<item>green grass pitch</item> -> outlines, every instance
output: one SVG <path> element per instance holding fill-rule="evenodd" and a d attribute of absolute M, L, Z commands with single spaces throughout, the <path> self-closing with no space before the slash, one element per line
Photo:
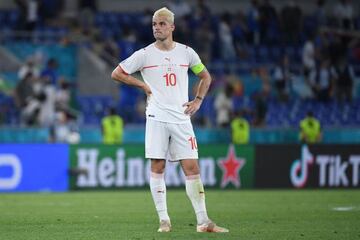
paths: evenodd
<path fill-rule="evenodd" d="M 230 233 L 225 234 L 203 233 L 195 233 L 195 217 L 190 203 L 185 194 L 185 190 L 170 190 L 168 192 L 168 206 L 173 228 L 172 233 L 157 233 L 158 221 L 150 193 L 146 190 L 127 190 L 95 192 L 45 193 L 0 194 L 0 240 L 14 239 L 18 240 L 45 239 L 107 239 L 218 239 L 360 239 L 360 190 L 352 190 L 234 190 L 228 191 L 208 190 L 206 194 L 208 212 L 210 217 L 220 225 L 230 229 Z"/>

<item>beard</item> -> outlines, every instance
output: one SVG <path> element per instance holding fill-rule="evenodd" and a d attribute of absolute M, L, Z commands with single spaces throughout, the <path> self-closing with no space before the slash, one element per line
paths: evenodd
<path fill-rule="evenodd" d="M 155 39 L 159 41 L 163 41 L 167 39 L 167 37 L 166 37 L 162 34 L 156 34 L 154 33 L 153 35 Z"/>
<path fill-rule="evenodd" d="M 168 38 L 162 37 L 155 37 L 156 40 L 160 41 L 164 41 Z"/>

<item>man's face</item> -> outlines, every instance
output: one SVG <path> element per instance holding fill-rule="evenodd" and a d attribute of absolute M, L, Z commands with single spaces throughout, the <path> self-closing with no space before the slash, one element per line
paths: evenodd
<path fill-rule="evenodd" d="M 161 16 L 157 16 L 153 18 L 152 25 L 154 38 L 157 40 L 163 41 L 167 39 L 170 35 L 171 36 L 175 28 L 173 24 L 166 20 L 166 17 Z"/>

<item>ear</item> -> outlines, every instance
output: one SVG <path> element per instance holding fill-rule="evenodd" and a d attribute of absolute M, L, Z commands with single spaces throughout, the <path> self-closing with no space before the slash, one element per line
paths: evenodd
<path fill-rule="evenodd" d="M 176 30 L 175 29 L 175 24 L 172 24 L 171 27 L 172 31 Z"/>

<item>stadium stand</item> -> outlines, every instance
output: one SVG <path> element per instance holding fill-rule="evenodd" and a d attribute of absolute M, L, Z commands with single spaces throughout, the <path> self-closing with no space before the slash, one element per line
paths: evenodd
<path fill-rule="evenodd" d="M 317 6 L 315 11 L 303 10 L 301 5 L 289 6 L 285 4 L 274 7 L 270 5 L 254 4 L 249 8 L 228 12 L 205 11 L 211 9 L 210 4 L 198 9 L 192 5 L 192 13 L 177 19 L 177 39 L 197 48 L 214 78 L 213 85 L 193 123 L 210 131 L 217 131 L 216 118 L 215 99 L 226 83 L 230 83 L 235 90 L 231 99 L 234 111 L 246 110 L 248 120 L 266 136 L 268 130 L 275 129 L 296 131 L 300 121 L 308 110 L 312 110 L 320 121 L 325 130 L 342 129 L 357 129 L 360 125 L 360 45 L 359 41 L 360 17 L 355 13 L 348 26 L 343 24 L 344 20 L 328 11 L 324 19 L 315 13 L 324 6 Z M 127 12 L 117 9 L 111 12 L 99 9 L 92 11 L 94 21 L 85 26 L 79 21 L 50 21 L 41 14 L 33 29 L 24 31 L 20 9 L 0 9 L 0 35 L 1 47 L 25 64 L 25 60 L 33 58 L 39 71 L 43 72 L 47 60 L 55 58 L 59 66 L 55 71 L 58 78 L 69 83 L 71 94 L 70 108 L 77 110 L 74 119 L 81 126 L 96 134 L 87 134 L 83 131 L 83 140 L 96 138 L 101 119 L 105 114 L 105 109 L 109 106 L 115 106 L 129 128 L 133 126 L 141 127 L 144 122 L 142 112 L 144 108 L 143 94 L 136 89 L 121 85 L 117 95 L 82 94 L 79 90 L 80 85 L 91 84 L 92 79 L 79 79 L 79 49 L 85 48 L 93 52 L 106 66 L 107 71 L 136 50 L 152 42 L 152 34 L 150 30 L 151 12 L 147 8 L 143 11 Z M 336 86 L 331 78 L 330 99 L 324 102 L 319 100 L 304 72 L 303 62 L 304 48 L 308 38 L 313 40 L 315 63 L 327 58 L 330 62 L 329 72 L 333 73 L 340 63 L 333 59 L 344 58 L 349 66 L 353 68 L 355 77 L 351 86 L 352 98 L 348 101 L 335 98 Z M 1 141 L 24 141 L 12 136 L 8 127 L 23 127 L 21 109 L 12 95 L 21 80 L 17 71 L 0 70 Z M 284 100 L 279 98 L 276 89 L 275 76 L 276 68 L 285 54 L 289 60 L 286 90 L 288 98 Z M 30 140 L 46 141 L 46 127 L 36 123 L 23 129 L 24 135 Z M 201 30 L 202 24 L 208 24 L 210 29 L 208 47 L 202 46 L 204 40 L 195 33 Z M 259 99 L 263 102 L 265 114 L 264 124 L 258 126 L 255 122 Z M 232 58 L 221 43 L 224 32 L 231 40 L 230 51 L 235 54 Z M 285 22 L 300 27 L 295 39 Z M 31 132 L 34 127 L 41 127 L 39 138 L 33 137 Z M 302 16 L 298 19 L 287 19 L 291 11 Z M 234 2 L 229 9 L 238 7 Z M 191 81 L 193 87 L 195 83 L 193 75 Z M 257 14 L 259 18 L 253 18 L 253 14 Z M 110 77 L 100 81 L 110 81 Z M 315 82 L 320 78 L 315 74 Z M 319 70 L 314 66 L 313 71 Z M 332 5 L 326 8 L 336 7 Z M 260 141 L 258 137 L 252 137 Z"/>

